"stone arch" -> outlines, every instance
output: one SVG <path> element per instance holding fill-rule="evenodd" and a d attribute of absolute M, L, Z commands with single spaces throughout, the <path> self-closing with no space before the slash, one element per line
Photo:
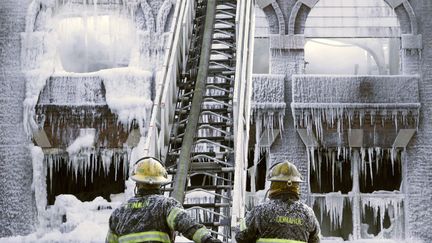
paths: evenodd
<path fill-rule="evenodd" d="M 418 26 L 415 14 L 413 9 L 410 3 L 406 0 L 383 0 L 393 9 L 394 9 L 399 20 L 401 26 L 402 34 L 409 34 L 416 35 L 418 32 Z M 300 34 L 304 34 L 304 26 L 308 15 L 311 10 L 320 0 L 298 0 L 293 7 L 289 18 L 288 25 L 288 35 Z"/>
<path fill-rule="evenodd" d="M 169 23 L 167 23 L 169 16 L 172 12 L 173 9 L 172 9 L 175 4 L 175 1 L 173 0 L 165 0 L 162 5 L 158 12 L 156 22 L 156 31 L 160 32 L 161 33 L 167 31 L 167 29 L 169 25 Z"/>
<path fill-rule="evenodd" d="M 281 9 L 279 5 L 276 1 L 277 0 L 258 0 L 257 2 L 258 6 L 262 9 L 266 16 L 268 23 L 269 21 L 270 33 L 271 34 L 280 34 L 282 35 L 286 33 L 286 29 L 284 17 Z M 270 24 L 271 23 L 276 21 L 277 23 L 276 25 Z M 277 28 L 272 27 L 277 25 Z"/>
<path fill-rule="evenodd" d="M 147 1 L 148 0 L 141 0 L 140 3 L 140 8 L 144 15 L 145 22 L 147 30 L 153 32 L 157 31 L 156 30 L 156 22 L 154 16 L 152 12 L 152 9 L 150 5 Z"/>
<path fill-rule="evenodd" d="M 47 17 L 51 17 L 52 15 L 53 10 L 52 10 L 55 5 L 54 2 L 46 1 L 35 0 L 31 1 L 28 8 L 27 7 L 26 21 L 25 32 L 29 33 L 32 32 L 36 31 L 41 28 L 45 27 L 45 22 Z"/>

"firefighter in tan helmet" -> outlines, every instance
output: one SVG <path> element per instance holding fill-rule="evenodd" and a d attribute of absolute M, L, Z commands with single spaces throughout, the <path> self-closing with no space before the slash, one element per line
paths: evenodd
<path fill-rule="evenodd" d="M 281 243 L 315 243 L 320 242 L 320 229 L 319 224 L 313 211 L 309 206 L 299 201 L 300 197 L 300 188 L 299 183 L 303 182 L 303 178 L 297 169 L 295 165 L 287 161 L 274 165 L 269 174 L 267 180 L 271 181 L 271 185 L 269 191 L 269 200 L 257 206 L 247 213 L 245 220 L 240 224 L 240 231 L 236 236 L 237 243 L 248 243 L 252 242 L 263 243 L 270 243 L 274 242 Z"/>
<path fill-rule="evenodd" d="M 188 215 L 179 202 L 174 199 L 163 196 L 161 192 L 161 186 L 170 182 L 167 172 L 161 162 L 155 158 L 151 157 L 145 157 L 138 160 L 135 164 L 134 170 L 131 179 L 136 182 L 136 187 L 135 196 L 130 199 L 114 211 L 109 220 L 109 231 L 105 242 L 156 242 L 169 243 L 174 242 L 174 232 L 179 231 L 186 237 L 196 242 L 203 243 L 217 243 L 221 241 L 213 237 L 207 229 L 202 225 L 198 223 Z"/>

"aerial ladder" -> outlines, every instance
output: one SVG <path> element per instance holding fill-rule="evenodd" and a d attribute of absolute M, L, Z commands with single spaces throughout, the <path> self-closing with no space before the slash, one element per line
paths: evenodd
<path fill-rule="evenodd" d="M 251 83 L 251 67 L 253 39 L 253 0 L 182 0 L 177 3 L 174 15 L 175 24 L 171 44 L 164 63 L 164 73 L 161 79 L 157 81 L 157 92 L 153 108 L 146 144 L 146 154 L 159 157 L 165 164 L 173 178 L 172 183 L 165 187 L 165 191 L 180 202 L 203 224 L 212 230 L 212 232 L 225 242 L 231 242 L 233 238 L 232 227 L 238 225 L 240 219 L 244 214 L 245 190 L 250 109 Z"/>

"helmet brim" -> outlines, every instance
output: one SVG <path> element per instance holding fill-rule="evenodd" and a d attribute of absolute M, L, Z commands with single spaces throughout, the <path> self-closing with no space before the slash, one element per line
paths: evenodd
<path fill-rule="evenodd" d="M 171 181 L 170 180 L 162 176 L 151 177 L 137 174 L 131 176 L 131 179 L 136 182 L 140 183 L 151 184 L 162 185 L 167 184 Z"/>
<path fill-rule="evenodd" d="M 268 181 L 277 182 L 287 182 L 289 181 L 298 183 L 302 183 L 305 181 L 302 178 L 298 177 L 291 177 L 289 178 L 285 177 L 271 177 L 273 178 L 269 178 Z"/>

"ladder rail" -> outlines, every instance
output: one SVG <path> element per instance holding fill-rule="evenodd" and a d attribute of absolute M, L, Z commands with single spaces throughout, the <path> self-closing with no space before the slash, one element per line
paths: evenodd
<path fill-rule="evenodd" d="M 202 26 L 203 19 L 212 16 L 204 15 L 199 0 L 179 0 L 174 11 L 174 28 L 171 34 L 169 46 L 166 50 L 163 67 L 156 83 L 156 93 L 148 131 L 144 147 L 144 154 L 156 157 L 167 163 L 172 163 L 171 158 L 177 158 L 176 169 L 168 168 L 174 175 L 174 181 L 166 188 L 178 201 L 183 202 L 188 178 L 201 175 L 213 177 L 214 184 L 188 187 L 189 191 L 194 188 L 200 188 L 214 195 L 214 202 L 196 205 L 208 208 L 203 211 L 212 214 L 210 222 L 202 222 L 212 225 L 212 229 L 226 241 L 235 242 L 232 228 L 238 225 L 240 219 L 244 217 L 248 141 L 251 110 L 253 37 L 254 19 L 254 0 L 206 0 L 207 4 L 214 3 L 223 7 L 214 8 L 213 29 L 204 28 L 203 31 L 193 29 Z M 210 31 L 210 47 L 206 48 L 198 43 L 198 48 L 191 43 L 204 41 L 203 34 L 206 30 Z M 197 85 L 199 78 L 208 81 L 201 88 L 209 93 L 201 92 L 201 99 L 196 100 Z M 199 110 L 200 119 L 192 122 L 190 116 L 194 109 Z M 197 133 L 201 128 L 201 133 L 212 132 L 213 136 L 199 138 Z M 186 142 L 188 136 L 192 137 L 192 142 Z M 190 164 L 191 159 L 200 161 Z M 230 207 L 220 207 L 220 205 L 233 205 Z M 208 54 L 209 58 L 204 57 Z"/>
<path fill-rule="evenodd" d="M 162 72 L 163 72 L 156 84 L 156 93 L 153 106 L 147 135 L 144 147 L 144 154 L 151 156 L 157 157 L 164 161 L 169 142 L 169 136 L 173 122 L 174 112 L 177 94 L 177 80 L 180 74 L 185 68 L 189 51 L 189 42 L 192 36 L 193 22 L 195 15 L 195 1 L 191 0 L 180 0 L 176 5 L 173 18 L 174 30 L 171 34 L 168 50 L 165 54 L 164 62 Z"/>
<path fill-rule="evenodd" d="M 190 165 L 190 156 L 194 142 L 195 135 L 198 125 L 201 110 L 201 106 L 204 100 L 205 84 L 208 77 L 208 69 L 210 62 L 210 57 L 216 11 L 216 0 L 207 0 L 205 23 L 202 46 L 201 45 L 200 59 L 194 92 L 185 132 L 181 147 L 179 159 L 177 166 L 176 178 L 174 182 L 174 192 L 170 195 L 181 203 L 184 201 L 184 196 Z"/>
<path fill-rule="evenodd" d="M 237 43 L 238 41 L 237 57 L 236 78 L 233 101 L 234 111 L 234 132 L 235 162 L 235 169 L 232 212 L 231 223 L 231 227 L 238 226 L 245 213 L 246 182 L 247 174 L 246 170 L 248 165 L 247 160 L 249 133 L 251 110 L 252 82 L 252 63 L 253 59 L 254 31 L 255 20 L 254 17 L 254 11 L 255 1 L 247 0 L 238 0 L 238 16 L 244 17 L 238 19 L 237 26 L 238 32 Z M 235 230 L 232 230 L 232 239 L 235 243 Z"/>

